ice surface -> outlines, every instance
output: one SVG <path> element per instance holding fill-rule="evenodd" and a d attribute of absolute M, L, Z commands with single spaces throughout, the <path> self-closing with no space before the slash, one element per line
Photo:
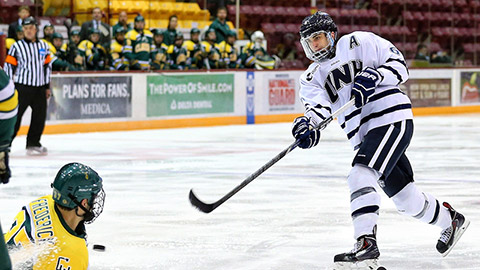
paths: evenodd
<path fill-rule="evenodd" d="M 203 214 L 189 204 L 188 193 L 191 187 L 203 201 L 216 201 L 292 142 L 289 123 L 256 125 L 57 135 L 44 135 L 42 142 L 50 150 L 47 157 L 30 157 L 25 154 L 25 136 L 18 137 L 14 142 L 11 154 L 11 165 L 14 175 L 8 185 L 0 186 L 0 214 L 4 232 L 8 229 L 14 217 L 24 204 L 40 196 L 51 193 L 50 184 L 59 168 L 67 162 L 82 162 L 96 169 L 103 178 L 107 196 L 104 213 L 92 224 L 87 226 L 89 244 L 105 244 L 106 252 L 90 251 L 90 269 L 244 269 L 249 270 L 282 269 L 331 269 L 334 254 L 350 250 L 353 246 L 348 190 L 346 180 L 354 152 L 335 121 L 323 133 L 319 146 L 310 150 L 295 150 L 225 203 L 210 214 Z M 473 222 L 453 251 L 445 258 L 441 257 L 434 248 L 441 229 L 397 213 L 393 204 L 383 193 L 378 232 L 378 239 L 382 264 L 391 269 L 480 269 L 480 115 L 425 117 L 415 117 L 415 135 L 407 153 L 413 165 L 419 187 L 450 203 Z"/>

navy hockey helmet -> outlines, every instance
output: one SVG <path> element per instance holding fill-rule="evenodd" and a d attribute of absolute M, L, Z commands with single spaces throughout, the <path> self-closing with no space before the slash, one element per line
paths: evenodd
<path fill-rule="evenodd" d="M 74 209 L 78 207 L 85 211 L 85 223 L 91 223 L 100 215 L 103 210 L 105 195 L 103 188 L 102 178 L 91 168 L 85 165 L 78 163 L 68 163 L 59 170 L 52 185 L 53 191 L 53 199 L 57 204 L 67 208 Z M 86 209 L 80 202 L 86 198 L 91 210 Z"/>
<path fill-rule="evenodd" d="M 315 62 L 320 62 L 324 60 L 334 54 L 335 48 L 335 44 L 338 34 L 338 30 L 336 25 L 330 15 L 324 12 L 318 11 L 316 13 L 305 18 L 302 22 L 300 29 L 301 43 L 307 57 L 311 60 Z M 312 49 L 311 44 L 312 39 L 322 33 L 325 34 L 329 43 L 326 47 L 316 51 Z"/>

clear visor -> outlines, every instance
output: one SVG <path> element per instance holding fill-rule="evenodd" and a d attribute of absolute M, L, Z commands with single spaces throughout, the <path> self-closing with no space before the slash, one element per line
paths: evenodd
<path fill-rule="evenodd" d="M 303 48 L 307 57 L 308 58 L 313 61 L 318 62 L 326 58 L 333 47 L 334 41 L 329 32 L 323 31 L 319 31 L 313 33 L 307 37 L 303 38 L 300 40 Z M 322 37 L 326 37 L 328 44 L 322 48 L 320 42 Z"/>

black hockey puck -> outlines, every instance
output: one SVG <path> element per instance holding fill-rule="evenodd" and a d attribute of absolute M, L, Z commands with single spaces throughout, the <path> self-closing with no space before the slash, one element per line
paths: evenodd
<path fill-rule="evenodd" d="M 93 250 L 98 251 L 105 251 L 106 247 L 102 245 L 96 244 L 93 245 Z"/>
<path fill-rule="evenodd" d="M 381 266 L 382 267 L 377 268 L 377 270 L 388 270 L 386 268 Z"/>

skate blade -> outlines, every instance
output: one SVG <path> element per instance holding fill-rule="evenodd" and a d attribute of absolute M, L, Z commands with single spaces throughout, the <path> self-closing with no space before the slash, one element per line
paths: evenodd
<path fill-rule="evenodd" d="M 376 259 L 372 259 L 374 260 L 366 260 L 359 262 L 354 263 L 346 262 L 335 262 L 335 264 L 333 270 L 385 270 L 387 269 L 383 267 L 378 264 L 378 260 Z"/>
<path fill-rule="evenodd" d="M 446 257 L 454 247 L 461 237 L 468 227 L 470 223 L 471 222 L 465 219 L 465 221 L 464 223 L 455 234 L 454 239 L 455 239 L 450 248 L 445 251 L 442 255 L 444 257 Z"/>

